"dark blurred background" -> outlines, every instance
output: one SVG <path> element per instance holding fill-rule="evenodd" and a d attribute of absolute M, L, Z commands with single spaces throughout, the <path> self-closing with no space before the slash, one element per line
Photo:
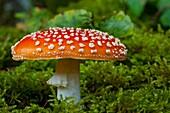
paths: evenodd
<path fill-rule="evenodd" d="M 95 15 L 95 19 L 102 19 L 109 14 L 114 11 L 118 11 L 122 10 L 131 17 L 131 19 L 136 23 L 134 24 L 140 25 L 144 23 L 150 27 L 157 27 L 157 24 L 160 24 L 166 29 L 170 27 L 170 16 L 169 18 L 170 12 L 170 0 L 103 0 L 74 0 L 0 0 L 0 25 L 11 26 L 15 26 L 18 21 L 24 21 L 21 19 L 16 18 L 16 13 L 20 12 L 24 12 L 28 15 L 31 15 L 31 10 L 36 7 L 47 10 L 54 15 L 61 12 L 71 9 L 84 9 L 91 12 Z"/>
<path fill-rule="evenodd" d="M 24 12 L 28 14 L 32 11 L 31 10 L 33 7 L 46 8 L 50 11 L 54 13 L 57 13 L 57 8 L 61 6 L 66 6 L 71 2 L 76 2 L 79 0 L 0 0 L 0 25 L 7 25 L 11 26 L 15 25 L 18 20 L 15 17 L 15 13 L 22 12 Z"/>

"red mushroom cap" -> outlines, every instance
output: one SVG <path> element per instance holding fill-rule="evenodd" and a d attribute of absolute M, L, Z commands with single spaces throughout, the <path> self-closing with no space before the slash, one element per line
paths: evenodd
<path fill-rule="evenodd" d="M 26 59 L 28 60 L 49 59 L 58 59 L 65 58 L 82 59 L 103 60 L 125 60 L 126 58 L 127 51 L 126 47 L 122 44 L 118 38 L 114 38 L 113 36 L 108 35 L 108 33 L 102 32 L 98 30 L 91 29 L 71 28 L 60 28 L 56 27 L 58 28 L 51 28 L 47 30 L 35 32 L 28 35 L 24 37 L 11 48 L 12 50 L 13 59 L 16 60 L 22 60 Z"/>

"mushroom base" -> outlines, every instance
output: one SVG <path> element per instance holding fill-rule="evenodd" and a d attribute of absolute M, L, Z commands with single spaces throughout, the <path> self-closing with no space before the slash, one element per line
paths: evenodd
<path fill-rule="evenodd" d="M 80 77 L 79 79 L 80 75 L 80 64 L 79 60 L 71 59 L 59 59 L 58 62 L 54 76 L 47 81 L 48 84 L 53 85 L 58 87 L 57 90 L 57 98 L 60 99 L 62 95 L 63 100 L 64 99 L 67 97 L 75 97 L 76 101 L 75 100 L 75 104 L 79 102 L 80 100 Z M 70 101 L 72 100 L 67 100 Z"/>

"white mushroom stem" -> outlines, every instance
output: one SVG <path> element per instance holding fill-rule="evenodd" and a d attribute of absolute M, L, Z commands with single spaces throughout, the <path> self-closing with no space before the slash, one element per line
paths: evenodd
<path fill-rule="evenodd" d="M 57 98 L 60 99 L 62 94 L 63 99 L 65 99 L 67 97 L 75 97 L 76 101 L 75 100 L 75 104 L 79 102 L 80 100 L 80 64 L 79 60 L 71 59 L 59 59 L 58 62 L 54 76 L 47 81 L 48 84 L 53 85 L 58 87 L 57 90 Z"/>

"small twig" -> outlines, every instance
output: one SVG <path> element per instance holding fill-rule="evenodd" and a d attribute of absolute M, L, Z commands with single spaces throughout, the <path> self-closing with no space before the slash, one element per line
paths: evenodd
<path fill-rule="evenodd" d="M 156 22 L 160 16 L 166 9 L 170 9 L 170 5 L 166 5 L 162 7 L 155 13 L 155 16 L 154 14 L 153 18 L 151 23 L 153 24 L 156 23 Z"/>
<path fill-rule="evenodd" d="M 47 99 L 45 103 L 43 106 L 44 107 L 47 105 L 48 101 Z"/>
<path fill-rule="evenodd" d="M 91 16 L 92 21 L 91 22 L 93 28 L 94 26 L 94 13 L 92 13 L 92 18 Z"/>
<path fill-rule="evenodd" d="M 5 40 L 2 48 L 5 48 L 11 37 L 8 35 Z"/>

